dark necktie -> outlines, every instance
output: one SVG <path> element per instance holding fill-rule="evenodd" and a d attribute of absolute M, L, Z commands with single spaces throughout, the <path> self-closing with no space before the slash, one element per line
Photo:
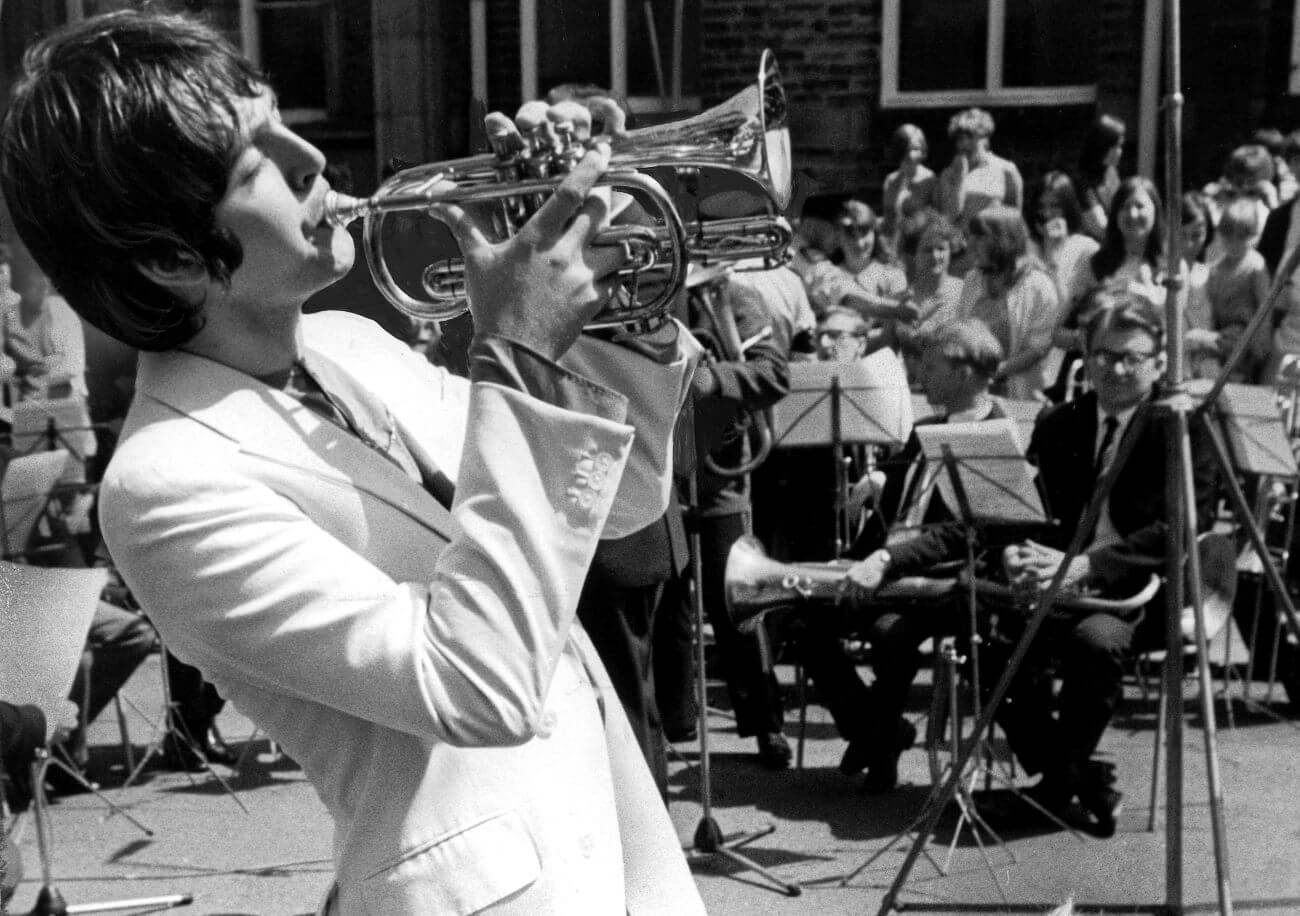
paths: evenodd
<path fill-rule="evenodd" d="M 1095 458 L 1093 470 L 1094 479 L 1100 478 L 1105 469 L 1108 452 L 1115 438 L 1119 423 L 1118 418 L 1112 415 L 1107 415 L 1104 420 L 1104 431 L 1101 443 Z"/>
<path fill-rule="evenodd" d="M 301 384 L 301 402 L 310 409 L 351 432 L 386 458 L 401 466 L 403 462 L 392 453 L 399 450 L 419 472 L 423 488 L 449 511 L 454 497 L 454 484 L 420 449 L 407 447 L 399 428 L 392 420 L 383 404 L 368 391 L 330 361 L 315 354 L 305 354 L 300 365 L 307 384 Z"/>

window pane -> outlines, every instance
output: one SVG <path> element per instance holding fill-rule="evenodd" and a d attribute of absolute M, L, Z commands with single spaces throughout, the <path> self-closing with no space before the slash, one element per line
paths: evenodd
<path fill-rule="evenodd" d="M 628 2 L 626 7 L 627 25 L 627 75 L 629 96 L 660 96 L 660 90 L 654 62 L 654 48 L 645 10 L 652 10 L 664 83 L 664 95 L 671 93 L 672 83 L 673 3 L 652 3 Z M 688 96 L 697 94 L 699 64 L 700 8 L 699 0 L 687 0 L 683 5 L 683 94 Z M 757 59 L 753 65 L 757 71 Z"/>
<path fill-rule="evenodd" d="M 1097 11 L 1092 4 L 1078 0 L 1006 0 L 1006 19 L 1004 45 L 1003 84 L 1008 87 L 1032 87 L 1092 84 L 1096 82 Z"/>
<path fill-rule="evenodd" d="M 591 83 L 607 88 L 610 80 L 609 33 L 609 6 L 605 0 L 540 0 L 537 4 L 538 28 L 538 88 L 543 95 L 551 88 L 562 83 Z"/>
<path fill-rule="evenodd" d="M 326 109 L 326 31 L 327 17 L 324 5 L 317 3 L 298 3 L 263 7 L 258 10 L 262 68 L 276 89 L 281 109 Z"/>
<path fill-rule="evenodd" d="M 899 37 L 899 90 L 904 91 L 921 91 L 984 88 L 986 84 L 985 63 L 987 40 L 988 5 L 984 0 L 898 0 L 900 26 Z"/>

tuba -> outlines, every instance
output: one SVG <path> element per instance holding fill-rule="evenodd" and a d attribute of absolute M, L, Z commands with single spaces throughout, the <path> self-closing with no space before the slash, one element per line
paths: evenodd
<path fill-rule="evenodd" d="M 627 260 L 613 294 L 586 328 L 639 327 L 661 321 L 684 286 L 688 263 L 714 264 L 761 258 L 770 264 L 784 263 L 793 232 L 781 214 L 790 202 L 792 173 L 785 97 L 774 55 L 764 50 L 756 81 L 731 99 L 696 116 L 681 121 L 646 127 L 604 140 L 611 145 L 610 166 L 599 184 L 630 193 L 653 215 L 655 225 L 612 225 L 601 232 L 595 244 L 622 246 Z M 526 136 L 493 139 L 490 153 L 409 168 L 392 176 L 371 197 L 360 199 L 330 191 L 326 201 L 326 219 L 337 227 L 364 218 L 363 246 L 372 277 L 387 301 L 416 319 L 446 320 L 467 310 L 463 262 L 457 257 L 430 264 L 421 272 L 415 291 L 404 288 L 395 279 L 384 250 L 385 224 L 389 214 L 426 212 L 437 203 L 490 206 L 493 226 L 500 239 L 513 235 L 554 190 L 594 142 L 574 139 L 572 125 L 543 125 Z M 644 170 L 663 167 L 685 170 L 717 170 L 738 176 L 744 189 L 762 202 L 762 215 L 684 223 L 671 195 Z"/>
<path fill-rule="evenodd" d="M 744 349 L 731 308 L 719 295 L 720 284 L 726 277 L 725 273 L 694 288 L 694 299 L 710 329 L 708 336 L 717 348 L 719 358 L 737 363 L 745 359 Z M 750 456 L 733 467 L 722 466 L 710 453 L 703 456 L 702 463 L 709 472 L 719 477 L 730 478 L 742 477 L 757 468 L 768 456 L 773 445 L 771 409 L 742 408 L 742 413 L 734 425 L 739 434 L 747 436 L 750 444 Z M 728 436 L 726 441 L 734 441 L 734 437 Z"/>

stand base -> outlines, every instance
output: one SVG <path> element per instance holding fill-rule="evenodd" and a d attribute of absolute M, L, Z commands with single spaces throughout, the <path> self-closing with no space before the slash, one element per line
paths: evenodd
<path fill-rule="evenodd" d="M 155 910 L 189 905 L 194 901 L 191 894 L 177 894 L 146 898 L 139 898 L 68 906 L 58 889 L 48 884 L 43 886 L 39 892 L 33 908 L 27 916 L 68 916 L 125 910 L 146 909 Z"/>
<path fill-rule="evenodd" d="M 687 850 L 688 858 L 692 852 L 701 857 L 722 856 L 748 870 L 756 873 L 780 889 L 789 897 L 801 896 L 802 887 L 783 881 L 770 871 L 736 850 L 775 831 L 775 825 L 769 825 L 756 831 L 726 837 L 713 817 L 705 817 L 698 824 L 694 834 L 692 847 Z"/>

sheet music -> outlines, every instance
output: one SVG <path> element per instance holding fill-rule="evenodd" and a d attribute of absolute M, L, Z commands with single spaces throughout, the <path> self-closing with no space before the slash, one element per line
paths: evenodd
<path fill-rule="evenodd" d="M 55 450 L 12 458 L 5 469 L 3 481 L 0 481 L 0 506 L 3 518 L 4 552 L 17 554 L 26 550 L 34 527 L 53 487 L 72 462 L 68 450 Z"/>
<path fill-rule="evenodd" d="M 863 359 L 853 362 L 795 362 L 790 364 L 791 390 L 773 409 L 774 447 L 830 445 L 833 440 L 831 393 L 834 379 L 839 379 L 841 442 L 899 446 L 906 441 L 912 427 L 912 399 L 902 362 L 892 350 L 884 348 Z"/>
<path fill-rule="evenodd" d="M 1016 421 L 1004 418 L 970 423 L 920 425 L 914 428 L 926 460 L 923 482 L 929 486 L 918 503 L 926 501 L 935 489 L 954 516 L 959 516 L 959 503 L 943 461 L 943 446 L 948 445 L 958 463 L 958 471 L 974 520 L 1004 524 L 1041 523 L 1047 520 L 1036 482 L 1037 470 L 1027 462 Z"/>

